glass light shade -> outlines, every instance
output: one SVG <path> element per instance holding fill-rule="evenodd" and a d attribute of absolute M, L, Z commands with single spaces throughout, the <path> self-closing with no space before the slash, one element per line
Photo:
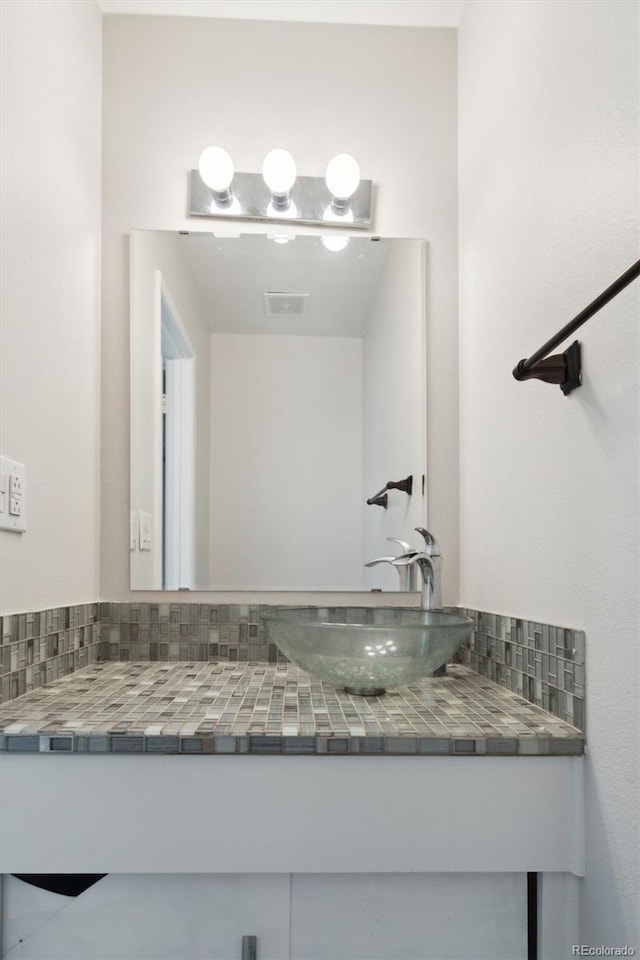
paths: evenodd
<path fill-rule="evenodd" d="M 347 154 L 340 154 L 333 157 L 327 167 L 325 178 L 329 190 L 332 196 L 340 200 L 347 200 L 355 193 L 360 182 L 360 167 L 354 158 Z"/>
<path fill-rule="evenodd" d="M 234 174 L 233 162 L 229 154 L 222 148 L 214 146 L 204 150 L 199 160 L 199 172 L 204 183 L 217 193 L 225 193 L 229 190 Z"/>
<path fill-rule="evenodd" d="M 346 248 L 350 239 L 349 237 L 331 236 L 325 236 L 321 238 L 323 246 L 328 250 L 332 252 L 338 252 Z"/>
<path fill-rule="evenodd" d="M 265 156 L 262 169 L 263 178 L 271 193 L 276 196 L 286 196 L 295 183 L 297 173 L 295 161 L 291 154 L 283 149 L 277 148 L 272 150 Z"/>

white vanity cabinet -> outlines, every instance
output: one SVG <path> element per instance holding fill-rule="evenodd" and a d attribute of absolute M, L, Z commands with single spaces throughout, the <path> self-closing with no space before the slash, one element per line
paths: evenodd
<path fill-rule="evenodd" d="M 76 931 L 84 929 L 81 915 L 95 901 L 90 925 L 117 945 L 91 955 L 84 938 L 82 959 L 175 960 L 240 957 L 242 934 L 259 936 L 259 960 L 432 959 L 526 958 L 526 872 L 542 873 L 541 926 L 545 960 L 560 958 L 571 935 L 571 889 L 583 871 L 582 757 L 212 756 L 2 755 L 0 761 L 2 873 L 110 873 L 55 920 L 60 925 L 77 915 Z M 10 957 L 54 960 L 52 939 L 48 954 L 27 953 L 25 945 L 16 945 Z M 190 945 L 181 953 L 174 952 L 177 941 Z M 140 952 L 146 936 L 151 952 Z M 133 937 L 127 954 L 124 935 Z M 75 960 L 67 945 L 64 960 Z"/>
<path fill-rule="evenodd" d="M 69 898 L 38 889 L 10 876 L 4 878 L 4 956 L 22 960 L 225 960 L 241 960 L 243 935 L 256 935 L 257 960 L 442 960 L 449 957 L 464 960 L 526 960 L 527 947 L 525 874 L 367 874 L 297 875 L 110 874 L 77 898 Z"/>
<path fill-rule="evenodd" d="M 461 873 L 435 874 L 295 875 L 292 879 L 291 919 L 291 958 L 299 960 L 442 960 L 449 957 L 466 960 L 527 960 L 527 913 L 526 874 Z"/>
<path fill-rule="evenodd" d="M 0 754 L 0 868 L 3 873 L 200 873 L 250 873 L 571 872 L 581 876 L 584 862 L 582 757 L 340 756 L 199 756 Z"/>
<path fill-rule="evenodd" d="M 243 935 L 251 934 L 259 936 L 259 960 L 284 960 L 289 957 L 290 881 L 287 875 L 109 874 L 79 896 L 72 898 L 38 889 L 11 876 L 3 877 L 3 956 L 15 960 L 192 960 L 241 960 Z"/>

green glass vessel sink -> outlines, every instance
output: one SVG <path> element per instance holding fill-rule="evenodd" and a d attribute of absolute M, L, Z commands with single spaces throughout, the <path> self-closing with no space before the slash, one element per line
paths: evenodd
<path fill-rule="evenodd" d="M 375 696 L 429 674 L 447 662 L 460 645 L 471 636 L 473 621 L 457 614 L 406 608 L 288 608 L 273 608 L 262 616 L 270 640 L 295 664 L 312 675 L 352 694 Z"/>

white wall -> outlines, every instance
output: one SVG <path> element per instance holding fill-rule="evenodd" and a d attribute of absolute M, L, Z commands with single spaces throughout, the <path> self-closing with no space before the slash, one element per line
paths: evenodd
<path fill-rule="evenodd" d="M 187 218 L 187 175 L 206 145 L 220 142 L 231 152 L 239 170 L 259 171 L 265 152 L 279 144 L 295 154 L 301 174 L 320 174 L 332 154 L 346 150 L 358 157 L 364 176 L 376 182 L 375 234 L 427 238 L 430 242 L 428 309 L 431 365 L 429 375 L 430 518 L 446 554 L 450 597 L 457 593 L 457 340 L 456 31 L 313 24 L 243 22 L 117 15 L 104 17 L 103 372 L 102 596 L 114 600 L 130 599 L 128 575 L 128 293 L 127 232 L 133 228 L 201 229 L 208 224 Z"/>
<path fill-rule="evenodd" d="M 460 33 L 461 477 L 461 602 L 478 608 L 583 628 L 587 637 L 587 867 L 581 895 L 582 943 L 640 946 L 638 899 L 638 315 L 640 284 L 628 289 L 578 332 L 584 348 L 584 385 L 566 399 L 556 387 L 537 382 L 517 383 L 510 375 L 516 361 L 537 349 L 638 256 L 638 9 L 635 3 L 475 0 L 467 6 Z"/>
<path fill-rule="evenodd" d="M 99 593 L 99 364 L 101 105 L 101 14 L 97 3 L 66 0 L 56 3 L 4 0 L 0 6 L 2 42 L 2 177 L 2 282 L 1 286 L 2 350 L 2 454 L 27 465 L 28 529 L 23 535 L 2 532 L 2 606 L 5 613 L 69 603 L 95 601 Z"/>
<path fill-rule="evenodd" d="M 318 589 L 319 584 L 329 589 L 362 589 L 362 341 L 356 338 L 296 336 L 211 334 L 211 418 L 210 523 L 211 575 L 208 582 L 220 589 Z"/>
<path fill-rule="evenodd" d="M 426 288 L 425 263 L 426 251 L 423 245 L 408 242 L 389 247 L 363 339 L 363 467 L 364 497 L 362 501 L 363 523 L 363 555 L 367 560 L 402 553 L 401 547 L 387 542 L 386 537 L 402 538 L 420 548 L 423 544 L 422 538 L 413 532 L 415 526 L 426 526 L 426 499 L 421 489 L 426 460 L 426 443 L 416 443 L 417 436 L 426 439 L 425 419 L 426 393 L 426 353 L 424 315 Z M 398 590 L 398 571 L 387 563 L 366 569 L 367 587 L 391 590 Z M 386 509 L 365 503 L 390 480 L 398 481 L 413 475 L 412 496 L 396 490 L 389 491 Z"/>
<path fill-rule="evenodd" d="M 131 581 L 139 588 L 153 589 L 162 583 L 162 488 L 159 465 L 162 454 L 161 419 L 159 400 L 161 393 L 161 355 L 159 305 L 157 301 L 156 274 L 160 271 L 163 285 L 194 350 L 195 360 L 195 416 L 196 420 L 195 507 L 196 516 L 195 571 L 200 582 L 208 582 L 209 544 L 207 535 L 209 511 L 210 354 L 209 335 L 202 306 L 194 288 L 193 279 L 177 233 L 145 231 L 131 234 L 131 246 L 135 277 L 131 292 L 136 324 L 132 326 L 131 348 L 135 361 L 135 377 L 130 388 L 133 414 L 131 465 L 131 510 L 148 512 L 152 515 L 154 532 L 151 551 L 137 550 L 131 553 Z"/>

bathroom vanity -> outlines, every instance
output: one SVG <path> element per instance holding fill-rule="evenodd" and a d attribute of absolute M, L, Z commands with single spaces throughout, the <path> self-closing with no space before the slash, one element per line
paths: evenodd
<path fill-rule="evenodd" d="M 353 931 L 371 930 L 371 957 L 390 955 L 391 942 L 425 943 L 425 924 L 435 958 L 453 929 L 471 924 L 479 956 L 526 957 L 526 873 L 542 875 L 539 893 L 540 938 L 552 941 L 564 926 L 572 889 L 584 869 L 582 732 L 460 664 L 450 664 L 446 676 L 423 679 L 376 697 L 357 697 L 333 688 L 285 662 L 123 661 L 94 663 L 0 707 L 1 868 L 3 873 L 110 873 L 88 896 L 99 917 L 116 902 L 131 913 L 131 930 L 143 920 L 146 903 L 168 897 L 167 915 L 189 888 L 188 912 L 206 898 L 210 922 L 234 943 L 241 934 L 257 933 L 262 957 L 346 956 Z M 327 951 L 327 936 L 336 936 L 335 952 L 314 954 L 309 939 Z M 504 916 L 497 941 L 495 927 L 498 908 Z"/>
<path fill-rule="evenodd" d="M 509 960 L 527 956 L 527 874 L 538 874 L 540 957 L 565 956 L 575 930 L 575 893 L 584 868 L 583 788 L 584 634 L 580 631 L 469 610 L 475 628 L 469 646 L 445 676 L 420 679 L 376 697 L 355 696 L 313 678 L 285 660 L 266 635 L 260 606 L 161 602 L 89 604 L 3 618 L 3 688 L 15 696 L 0 707 L 0 864 L 3 873 L 109 873 L 64 914 L 71 927 L 59 930 L 61 955 L 68 960 L 77 927 L 103 917 L 105 944 L 123 921 L 144 940 L 150 928 L 157 932 L 157 956 L 174 958 L 167 944 L 196 937 L 190 957 L 239 955 L 240 934 L 258 934 L 260 960 L 354 957 L 366 936 L 370 958 L 440 958 L 458 936 L 457 955 Z M 52 931 L 42 950 L 23 957 L 50 960 Z M 363 611 L 349 606 L 341 611 L 357 621 Z M 194 926 L 189 919 L 200 903 L 204 916 Z"/>
<path fill-rule="evenodd" d="M 460 665 L 449 666 L 448 676 L 421 680 L 375 699 L 352 696 L 313 679 L 290 664 L 100 664 L 5 705 L 0 712 L 3 729 L 3 872 L 115 871 L 188 872 L 370 872 L 512 870 L 581 872 L 581 733 Z M 96 831 L 96 823 L 118 824 L 117 830 Z M 204 823 L 222 823 L 225 830 L 202 830 Z M 46 796 L 47 818 L 37 813 Z M 180 824 L 167 834 L 166 823 Z"/>

